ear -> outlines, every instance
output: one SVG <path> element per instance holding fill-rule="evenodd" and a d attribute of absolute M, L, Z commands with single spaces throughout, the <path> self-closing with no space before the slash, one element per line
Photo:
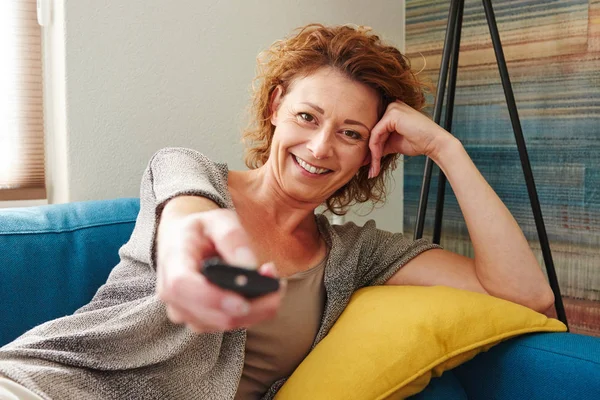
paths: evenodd
<path fill-rule="evenodd" d="M 270 106 L 271 118 L 270 118 L 272 125 L 277 126 L 277 117 L 279 108 L 283 95 L 283 89 L 281 85 L 278 85 L 271 94 L 270 99 Z"/>

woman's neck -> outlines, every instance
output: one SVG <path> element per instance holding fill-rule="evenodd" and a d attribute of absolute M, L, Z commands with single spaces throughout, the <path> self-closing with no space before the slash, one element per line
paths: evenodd
<path fill-rule="evenodd" d="M 268 224 L 274 224 L 282 233 L 293 234 L 300 232 L 313 231 L 316 227 L 314 216 L 314 211 L 320 204 L 298 201 L 285 194 L 274 178 L 268 173 L 267 168 L 264 166 L 256 169 L 243 171 L 230 171 L 228 184 L 236 210 L 250 210 Z"/>

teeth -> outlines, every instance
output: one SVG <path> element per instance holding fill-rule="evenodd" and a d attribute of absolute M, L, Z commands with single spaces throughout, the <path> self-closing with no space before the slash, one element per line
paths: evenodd
<path fill-rule="evenodd" d="M 322 174 L 329 171 L 328 169 L 321 168 L 317 168 L 305 162 L 305 161 L 294 155 L 295 158 L 298 163 L 307 171 L 314 174 Z"/>

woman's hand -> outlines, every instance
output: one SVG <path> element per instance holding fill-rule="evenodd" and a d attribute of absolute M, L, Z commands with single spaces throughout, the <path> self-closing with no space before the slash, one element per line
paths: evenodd
<path fill-rule="evenodd" d="M 278 310 L 285 288 L 284 280 L 279 291 L 253 300 L 249 300 L 231 291 L 225 290 L 209 282 L 199 271 L 205 259 L 218 255 L 229 263 L 237 265 L 256 266 L 256 260 L 248 246 L 249 240 L 234 211 L 223 209 L 206 211 L 193 213 L 165 223 L 161 220 L 157 240 L 157 294 L 166 303 L 168 317 L 172 322 L 185 325 L 199 333 L 225 331 L 249 326 L 274 317 Z M 269 263 L 259 267 L 259 273 L 276 278 L 277 273 L 273 264 Z"/>
<path fill-rule="evenodd" d="M 409 156 L 425 155 L 434 159 L 440 150 L 448 140 L 454 137 L 425 115 L 400 101 L 389 104 L 383 116 L 371 131 L 369 146 L 371 153 L 371 165 L 368 177 L 376 177 L 380 171 L 380 159 L 387 154 L 398 153 Z"/>

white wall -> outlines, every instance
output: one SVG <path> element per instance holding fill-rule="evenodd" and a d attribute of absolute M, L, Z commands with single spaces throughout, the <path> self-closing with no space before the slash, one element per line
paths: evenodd
<path fill-rule="evenodd" d="M 365 1 L 361 0 L 245 1 L 185 0 L 50 0 L 52 7 L 52 24 L 45 29 L 46 95 L 46 114 L 50 202 L 55 203 L 138 195 L 140 178 L 150 156 L 161 147 L 182 146 L 198 149 L 213 159 L 227 162 L 232 169 L 244 168 L 240 138 L 257 53 L 296 27 L 311 22 L 330 24 L 351 23 L 369 25 L 392 43 L 403 46 L 404 2 L 396 0 Z M 390 205 L 374 214 L 382 227 L 397 231 L 402 229 L 402 173 L 397 171 L 397 189 L 390 199 Z"/>

